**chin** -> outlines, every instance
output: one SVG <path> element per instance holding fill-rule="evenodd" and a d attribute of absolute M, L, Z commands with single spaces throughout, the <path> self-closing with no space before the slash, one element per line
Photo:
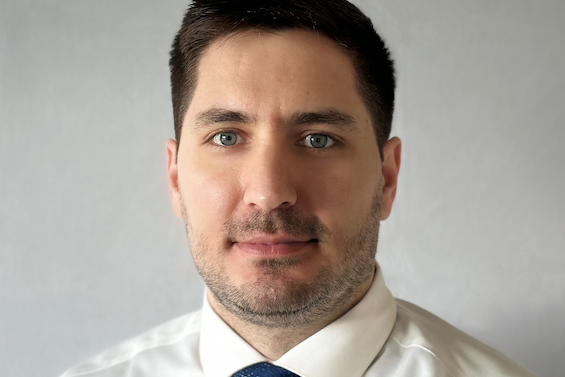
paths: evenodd
<path fill-rule="evenodd" d="M 246 322 L 265 327 L 277 327 L 300 326 L 314 321 L 339 307 L 340 298 L 335 296 L 335 287 L 331 282 L 337 282 L 341 279 L 335 279 L 335 275 L 324 269 L 311 279 L 297 279 L 282 273 L 278 264 L 274 267 L 267 263 L 266 271 L 251 281 L 236 285 L 229 284 L 225 279 L 213 281 L 205 281 L 218 303 L 238 318 Z"/>

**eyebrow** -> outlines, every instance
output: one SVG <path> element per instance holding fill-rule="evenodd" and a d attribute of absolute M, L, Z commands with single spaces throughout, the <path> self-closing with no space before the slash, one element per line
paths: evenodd
<path fill-rule="evenodd" d="M 198 114 L 197 114 L 194 125 L 192 128 L 193 132 L 203 128 L 211 127 L 215 124 L 220 123 L 234 123 L 245 124 L 254 123 L 255 121 L 253 118 L 242 112 L 218 108 L 211 108 Z"/>
<path fill-rule="evenodd" d="M 327 109 L 316 112 L 306 112 L 294 114 L 287 123 L 292 126 L 296 126 L 316 124 L 323 124 L 339 128 L 339 129 L 344 131 L 359 132 L 359 125 L 351 115 L 332 109 Z"/>
<path fill-rule="evenodd" d="M 320 111 L 310 112 L 302 112 L 294 114 L 283 122 L 292 127 L 317 124 L 322 124 L 332 126 L 344 131 L 355 132 L 359 132 L 359 126 L 352 115 L 344 113 L 332 108 L 328 108 Z M 215 124 L 221 123 L 250 124 L 257 121 L 251 116 L 243 112 L 219 108 L 211 108 L 197 114 L 192 130 L 194 132 L 203 128 L 214 127 Z"/>

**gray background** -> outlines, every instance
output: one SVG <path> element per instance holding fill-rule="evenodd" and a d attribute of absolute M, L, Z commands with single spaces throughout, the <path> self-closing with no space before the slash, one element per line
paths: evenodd
<path fill-rule="evenodd" d="M 0 375 L 8 377 L 53 377 L 72 365 L 134 335 L 200 306 L 204 288 L 192 265 L 182 225 L 171 212 L 165 180 L 165 140 L 173 135 L 167 64 L 169 47 L 187 3 L 174 0 L 0 0 Z M 369 15 L 390 46 L 398 68 L 398 98 L 393 133 L 404 140 L 400 187 L 392 217 L 383 224 L 378 255 L 388 285 L 396 296 L 413 301 L 496 348 L 543 377 L 565 375 L 565 224 L 564 129 L 565 105 L 565 1 L 488 0 L 369 0 L 356 2 Z"/>

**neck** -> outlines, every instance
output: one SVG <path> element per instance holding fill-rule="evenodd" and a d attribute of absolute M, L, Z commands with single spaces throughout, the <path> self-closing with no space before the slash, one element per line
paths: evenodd
<path fill-rule="evenodd" d="M 374 271 L 370 278 L 366 281 L 351 294 L 351 298 L 338 308 L 322 318 L 313 322 L 307 322 L 301 326 L 295 326 L 284 328 L 276 328 L 259 326 L 240 319 L 229 311 L 215 299 L 213 294 L 207 289 L 207 297 L 210 304 L 214 311 L 242 338 L 266 358 L 273 361 L 278 359 L 287 352 L 306 339 L 342 316 L 352 308 L 362 299 L 369 289 L 374 277 Z"/>

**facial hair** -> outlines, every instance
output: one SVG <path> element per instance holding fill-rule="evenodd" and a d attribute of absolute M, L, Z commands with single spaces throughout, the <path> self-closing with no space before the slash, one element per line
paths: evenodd
<path fill-rule="evenodd" d="M 292 256 L 273 259 L 265 259 L 254 262 L 253 267 L 261 269 L 262 277 L 253 282 L 237 286 L 231 282 L 226 273 L 226 266 L 218 264 L 205 256 L 226 253 L 232 240 L 259 233 L 270 234 L 281 232 L 294 236 L 315 239 L 321 248 L 331 239 L 331 234 L 327 227 L 316 217 L 307 217 L 292 209 L 277 209 L 268 213 L 258 212 L 245 219 L 230 219 L 224 224 L 222 233 L 227 242 L 220 251 L 212 249 L 203 235 L 197 233 L 188 218 L 184 199 L 180 198 L 182 212 L 187 231 L 188 240 L 195 264 L 204 281 L 218 303 L 240 320 L 254 325 L 271 328 L 284 328 L 304 326 L 330 317 L 344 308 L 373 274 L 376 263 L 375 259 L 382 206 L 382 178 L 381 178 L 368 213 L 356 233 L 346 238 L 338 247 L 339 264 L 338 268 L 323 267 L 314 279 L 306 284 L 282 278 L 286 269 L 300 263 L 300 258 Z"/>

